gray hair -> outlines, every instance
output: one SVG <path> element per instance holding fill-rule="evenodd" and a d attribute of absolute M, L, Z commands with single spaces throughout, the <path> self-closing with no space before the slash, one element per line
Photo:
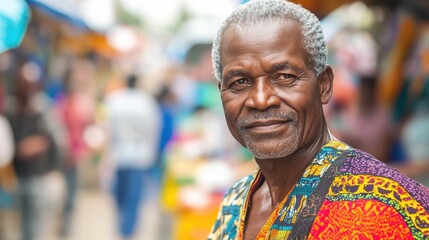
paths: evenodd
<path fill-rule="evenodd" d="M 222 81 L 222 70 L 221 55 L 220 51 L 225 32 L 230 27 L 236 25 L 246 25 L 267 22 L 268 20 L 288 18 L 297 21 L 300 25 L 303 38 L 303 46 L 309 55 L 310 65 L 311 63 L 317 76 L 319 76 L 326 67 L 328 55 L 326 43 L 320 22 L 314 14 L 301 6 L 284 0 L 254 0 L 240 6 L 223 22 L 216 35 L 213 43 L 212 52 L 212 58 L 215 78 L 219 81 Z"/>

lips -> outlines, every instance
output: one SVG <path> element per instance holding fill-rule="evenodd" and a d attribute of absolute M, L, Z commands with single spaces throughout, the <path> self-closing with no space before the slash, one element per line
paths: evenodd
<path fill-rule="evenodd" d="M 280 120 L 276 119 L 272 119 L 268 120 L 269 119 L 263 119 L 265 120 L 260 120 L 251 122 L 247 124 L 243 127 L 244 129 L 256 132 L 264 133 L 277 131 L 289 124 L 292 123 L 292 120 L 286 120 L 282 119 Z"/>
<path fill-rule="evenodd" d="M 237 120 L 236 125 L 241 134 L 246 135 L 252 133 L 260 135 L 261 134 L 263 135 L 268 134 L 270 135 L 280 133 L 286 131 L 292 126 L 296 127 L 298 120 L 294 114 L 285 112 L 279 112 L 272 110 L 268 110 L 270 111 L 254 112 L 246 116 L 241 117 Z"/>
<path fill-rule="evenodd" d="M 290 120 L 271 120 L 263 119 L 265 120 L 254 121 L 250 123 L 243 127 L 246 128 L 251 128 L 266 127 L 273 126 L 290 122 Z"/>

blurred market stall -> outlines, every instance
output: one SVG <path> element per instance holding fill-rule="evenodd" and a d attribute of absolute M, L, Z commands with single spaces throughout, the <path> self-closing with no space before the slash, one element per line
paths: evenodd
<path fill-rule="evenodd" d="M 112 174 L 107 147 L 105 96 L 124 87 L 123 78 L 130 74 L 136 74 L 141 82 L 139 87 L 156 96 L 163 114 L 163 132 L 159 157 L 151 170 L 153 182 L 143 215 L 150 220 L 144 221 L 138 236 L 144 239 L 203 239 L 215 218 L 220 199 L 228 186 L 234 181 L 256 167 L 247 151 L 232 140 L 225 125 L 216 82 L 212 74 L 210 51 L 213 36 L 224 17 L 245 0 L 223 0 L 219 1 L 199 0 L 157 0 L 26 0 L 5 0 L 15 4 L 0 3 L 0 10 L 16 7 L 12 18 L 8 25 L 0 25 L 0 35 L 12 50 L 4 51 L 0 44 L 0 103 L 1 115 L 14 108 L 13 100 L 23 78 L 33 86 L 31 94 L 36 93 L 34 103 L 45 117 L 62 154 L 56 170 L 60 175 L 57 195 L 68 200 L 59 203 L 68 206 L 66 213 L 59 211 L 58 225 L 63 225 L 62 234 L 82 240 L 85 231 L 74 231 L 84 222 L 75 222 L 64 216 L 72 212 L 74 203 L 79 210 L 79 192 L 91 192 L 87 196 L 98 195 L 97 199 L 109 200 Z M 329 61 L 335 70 L 334 93 L 331 103 L 326 107 L 332 132 L 339 138 L 355 146 L 364 148 L 384 161 L 397 165 L 403 171 L 429 185 L 428 121 L 429 67 L 429 2 L 425 0 L 376 0 L 354 1 L 325 0 L 321 1 L 295 0 L 320 17 L 330 50 Z M 6 191 L 9 209 L 16 210 L 16 185 Z M 19 239 L 18 228 L 7 226 L 11 239 Z M 91 230 L 106 231 L 101 219 Z M 97 211 L 88 213 L 88 208 L 75 214 L 98 215 Z M 0 175 L 13 180 L 13 171 Z M 80 215 L 75 219 L 90 219 Z M 24 30 L 28 22 L 26 35 L 20 30 Z M 16 45 L 22 39 L 22 45 Z"/>

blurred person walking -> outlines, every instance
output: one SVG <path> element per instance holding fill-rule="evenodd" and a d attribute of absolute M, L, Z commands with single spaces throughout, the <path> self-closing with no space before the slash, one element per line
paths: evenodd
<path fill-rule="evenodd" d="M 137 88 L 138 79 L 136 75 L 131 75 L 126 78 L 127 84 L 127 88 L 115 91 L 108 95 L 106 99 L 106 106 L 108 118 L 108 127 L 110 142 L 109 148 L 115 171 L 113 186 L 113 192 L 118 212 L 119 228 L 121 236 L 125 239 L 132 238 L 138 225 L 140 207 L 147 191 L 149 181 L 152 169 L 157 162 L 159 149 L 162 121 L 162 117 L 160 108 L 155 98 L 148 93 Z"/>
<path fill-rule="evenodd" d="M 22 239 L 27 240 L 32 240 L 47 239 L 48 234 L 53 233 L 50 228 L 55 222 L 54 220 L 56 211 L 55 207 L 58 206 L 59 180 L 58 176 L 54 170 L 58 164 L 59 158 L 59 152 L 48 122 L 46 112 L 37 105 L 40 92 L 39 86 L 39 82 L 30 80 L 24 76 L 23 67 L 18 69 L 20 71 L 16 80 L 15 97 L 13 104 L 7 110 L 6 114 L 12 129 L 16 148 L 13 158 L 13 166 L 18 179 L 19 189 L 19 205 L 21 212 Z"/>
<path fill-rule="evenodd" d="M 64 83 L 65 91 L 58 104 L 59 111 L 65 130 L 65 138 L 67 155 L 63 164 L 62 169 L 65 180 L 66 192 L 64 204 L 62 212 L 62 218 L 60 230 L 60 234 L 65 238 L 69 236 L 73 226 L 72 221 L 76 203 L 76 197 L 79 185 L 79 164 L 89 158 L 91 152 L 84 139 L 84 133 L 87 127 L 94 122 L 95 105 L 90 95 L 85 92 L 89 88 L 82 83 L 93 80 L 91 64 L 83 60 L 75 60 L 71 65 L 70 69 L 65 73 Z"/>
<path fill-rule="evenodd" d="M 13 156 L 14 150 L 14 144 L 11 126 L 10 125 L 5 116 L 3 116 L 0 110 L 0 146 L 1 144 L 0 153 L 0 239 L 7 239 L 8 235 L 8 221 L 10 224 L 10 219 L 8 214 L 12 204 L 12 198 L 11 193 L 14 187 L 14 180 L 13 171 L 10 164 Z M 1 96 L 0 97 L 0 106 L 2 101 Z"/>
<path fill-rule="evenodd" d="M 11 193 L 15 188 L 15 175 L 11 165 L 11 163 L 15 150 L 14 140 L 12 130 L 7 118 L 4 115 L 4 97 L 3 79 L 1 79 L 0 86 L 0 171 L 0 239 L 10 239 L 10 234 L 12 234 L 10 228 L 11 219 L 9 214 L 11 209 L 13 199 Z M 3 54 L 11 49 L 19 46 L 25 34 L 30 15 L 30 10 L 25 0 L 13 0 L 0 6 L 0 54 Z"/>

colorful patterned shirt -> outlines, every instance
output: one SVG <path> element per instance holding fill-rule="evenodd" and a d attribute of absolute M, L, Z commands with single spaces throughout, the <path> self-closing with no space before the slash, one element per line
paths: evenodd
<path fill-rule="evenodd" d="M 303 175 L 272 215 L 256 239 L 385 239 L 429 239 L 429 190 L 422 185 L 366 153 L 352 148 L 336 139 L 325 145 L 306 169 Z M 253 173 L 243 178 L 234 184 L 226 193 L 216 221 L 209 236 L 209 240 L 243 240 L 244 226 L 249 200 L 254 192 L 254 186 L 258 186 L 264 178 L 259 169 Z"/>

